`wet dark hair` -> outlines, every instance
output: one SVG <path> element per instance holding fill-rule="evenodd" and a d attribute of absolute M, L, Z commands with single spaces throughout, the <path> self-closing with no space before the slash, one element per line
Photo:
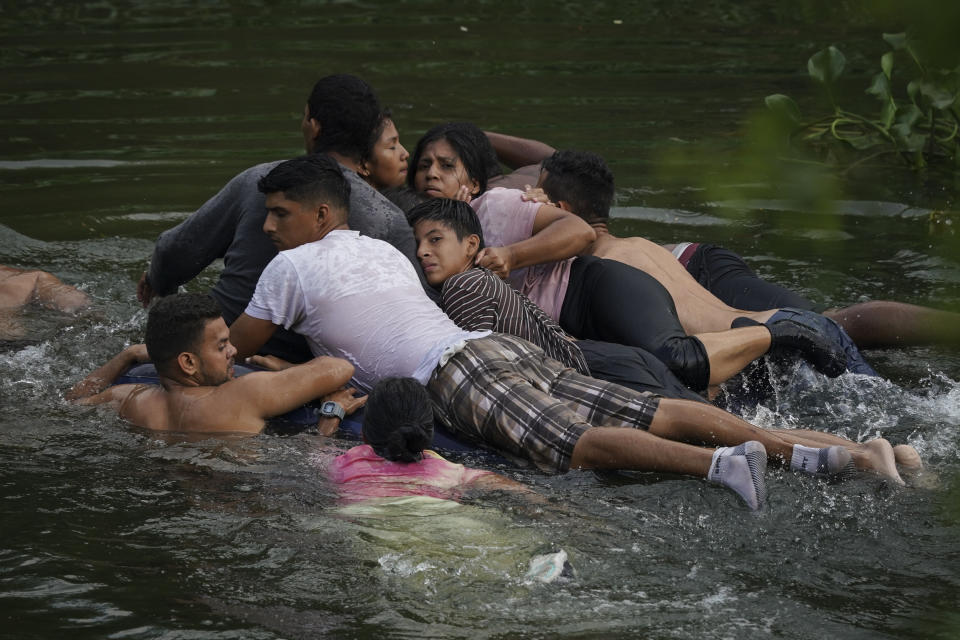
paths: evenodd
<path fill-rule="evenodd" d="M 186 351 L 196 351 L 208 323 L 221 317 L 222 313 L 218 302 L 206 294 L 187 293 L 170 295 L 158 299 L 149 310 L 145 333 L 145 342 L 148 354 L 154 363 L 159 374 L 164 375 L 175 373 L 173 366 L 179 354 Z"/>
<path fill-rule="evenodd" d="M 315 84 L 307 101 L 308 114 L 320 124 L 320 131 L 315 140 L 315 151 L 319 153 L 335 152 L 357 161 L 368 155 L 371 144 L 371 134 L 381 121 L 381 110 L 379 102 L 372 88 L 360 78 L 349 74 L 337 74 L 323 77 Z"/>
<path fill-rule="evenodd" d="M 439 140 L 446 140 L 458 155 L 469 177 L 477 182 L 479 186 L 478 196 L 487 190 L 489 179 L 502 174 L 502 170 L 493 147 L 484 133 L 475 125 L 465 122 L 450 122 L 436 126 L 429 130 L 420 138 L 410 160 L 410 171 L 408 171 L 408 185 L 414 187 L 416 169 L 427 145 Z"/>
<path fill-rule="evenodd" d="M 462 201 L 444 198 L 429 199 L 409 211 L 407 215 L 408 222 L 412 227 L 422 220 L 430 220 L 442 222 L 456 233 L 457 238 L 460 242 L 473 233 L 479 237 L 479 244 L 478 249 L 484 248 L 484 240 L 483 231 L 478 216 L 469 204 Z"/>
<path fill-rule="evenodd" d="M 601 156 L 590 152 L 565 150 L 555 152 L 542 162 L 542 168 L 547 174 L 541 185 L 550 199 L 555 202 L 567 201 L 577 215 L 589 222 L 608 218 L 614 195 L 614 179 L 611 171 Z"/>
<path fill-rule="evenodd" d="M 349 207 L 350 185 L 343 175 L 340 164 L 328 156 L 319 153 L 302 156 L 280 163 L 258 181 L 258 190 L 265 194 L 282 192 L 286 198 L 302 203 L 327 203 L 333 210 L 343 211 L 345 220 Z"/>
<path fill-rule="evenodd" d="M 392 377 L 381 380 L 370 393 L 365 406 L 362 430 L 364 438 L 377 454 L 387 460 L 407 463 L 419 461 L 422 457 L 422 451 L 431 445 L 433 437 L 433 409 L 425 387 L 413 378 Z"/>

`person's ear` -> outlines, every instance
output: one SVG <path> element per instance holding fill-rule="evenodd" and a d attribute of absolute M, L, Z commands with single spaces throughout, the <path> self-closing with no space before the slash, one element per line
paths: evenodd
<path fill-rule="evenodd" d="M 480 241 L 478 234 L 469 234 L 465 239 L 466 245 L 466 249 L 467 257 L 473 258 L 478 254 Z"/>
<path fill-rule="evenodd" d="M 321 132 L 322 127 L 319 121 L 312 117 L 306 118 L 305 125 L 308 133 L 311 140 L 316 140 L 319 136 Z"/>
<path fill-rule="evenodd" d="M 199 368 L 199 358 L 194 354 L 190 352 L 181 352 L 177 357 L 177 362 L 180 369 L 186 376 L 191 376 L 198 372 Z"/>
<path fill-rule="evenodd" d="M 476 179 L 470 178 L 469 183 L 470 195 L 475 196 L 479 193 L 480 187 L 479 183 Z"/>
<path fill-rule="evenodd" d="M 363 178 L 368 179 L 372 172 L 366 162 L 367 161 L 361 161 L 359 164 L 357 173 Z"/>
<path fill-rule="evenodd" d="M 325 221 L 330 219 L 330 206 L 325 202 L 321 202 L 317 207 L 317 224 L 323 224 Z"/>
<path fill-rule="evenodd" d="M 557 207 L 565 211 L 570 212 L 574 212 L 572 207 L 569 202 L 564 200 L 561 200 L 556 203 Z"/>

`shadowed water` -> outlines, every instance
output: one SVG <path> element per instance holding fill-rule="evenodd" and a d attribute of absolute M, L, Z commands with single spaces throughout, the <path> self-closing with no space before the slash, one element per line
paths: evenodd
<path fill-rule="evenodd" d="M 439 3 L 101 3 L 1 3 L 0 263 L 51 271 L 93 296 L 93 308 L 74 317 L 29 307 L 21 319 L 29 332 L 0 348 L 0 638 L 360 638 L 655 637 L 953 637 L 960 589 L 956 500 L 951 492 L 960 446 L 960 352 L 939 346 L 866 352 L 887 381 L 795 373 L 747 417 L 761 426 L 820 428 L 861 441 L 878 435 L 916 446 L 932 471 L 923 486 L 898 487 L 865 473 L 834 486 L 772 468 L 768 473 L 769 506 L 754 515 L 731 493 L 694 478 L 643 473 L 545 475 L 476 456 L 457 460 L 506 473 L 544 494 L 551 506 L 540 510 L 515 497 L 487 496 L 445 511 L 415 505 L 391 511 L 344 510 L 323 474 L 324 460 L 355 443 L 306 434 L 178 443 L 135 430 L 104 409 L 71 407 L 62 401 L 63 390 L 126 345 L 141 339 L 145 317 L 133 294 L 157 233 L 179 222 L 243 168 L 300 153 L 299 114 L 310 86 L 321 74 L 349 70 L 365 77 L 392 107 L 405 145 L 434 123 L 451 118 L 605 154 L 619 180 L 616 229 L 664 242 L 710 240 L 740 251 L 759 272 L 829 306 L 882 297 L 955 309 L 960 301 L 960 267 L 950 234 L 934 233 L 927 218 L 950 187 L 910 176 L 855 185 L 832 217 L 762 195 L 727 209 L 700 198 L 700 176 L 734 160 L 720 153 L 691 161 L 681 189 L 659 182 L 660 155 L 705 139 L 721 150 L 736 147 L 739 128 L 766 94 L 785 90 L 807 105 L 816 99 L 803 80 L 805 57 L 833 41 L 849 42 L 848 59 L 861 80 L 883 47 L 876 30 L 853 20 L 816 20 L 816 2 L 772 10 L 758 3 L 638 3 L 629 7 L 481 2 L 467 11 Z M 567 551 L 576 576 L 551 585 L 524 581 L 530 557 L 559 549 Z M 216 264 L 188 288 L 200 291 L 216 280 Z"/>

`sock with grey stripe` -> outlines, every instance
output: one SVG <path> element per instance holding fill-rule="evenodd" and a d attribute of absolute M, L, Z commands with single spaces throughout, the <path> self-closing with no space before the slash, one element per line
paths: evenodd
<path fill-rule="evenodd" d="M 733 490 L 754 510 L 761 508 L 766 498 L 766 486 L 764 476 L 767 460 L 766 450 L 760 442 L 750 441 L 734 447 L 719 447 L 714 453 L 707 479 L 711 482 L 725 486 Z"/>
<path fill-rule="evenodd" d="M 854 465 L 851 454 L 843 446 L 834 446 L 821 448 L 807 447 L 795 443 L 790 463 L 790 469 L 796 471 L 834 480 L 843 480 L 854 471 Z"/>

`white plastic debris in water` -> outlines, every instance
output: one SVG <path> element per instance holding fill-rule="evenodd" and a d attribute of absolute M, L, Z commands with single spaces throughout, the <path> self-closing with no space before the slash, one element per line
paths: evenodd
<path fill-rule="evenodd" d="M 550 583 L 562 577 L 568 577 L 572 576 L 573 571 L 572 567 L 568 561 L 568 557 L 565 551 L 561 550 L 554 553 L 535 556 L 530 561 L 530 565 L 525 577 L 524 582 L 528 584 L 535 582 Z"/>

